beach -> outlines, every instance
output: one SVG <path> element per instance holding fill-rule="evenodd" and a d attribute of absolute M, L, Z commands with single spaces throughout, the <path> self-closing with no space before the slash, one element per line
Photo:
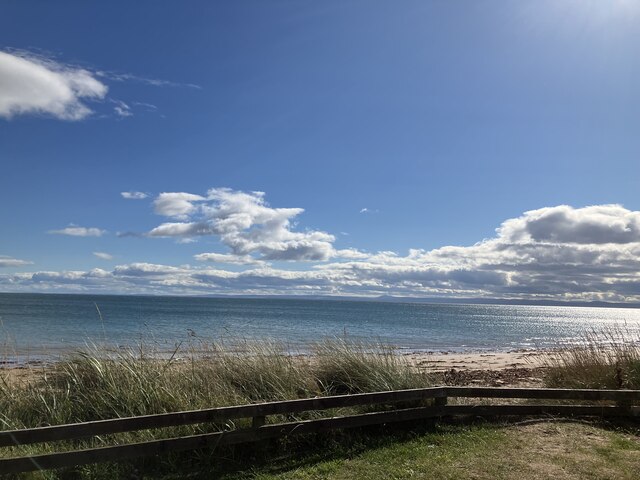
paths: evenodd
<path fill-rule="evenodd" d="M 434 375 L 438 378 L 453 380 L 457 378 L 456 383 L 472 383 L 492 385 L 541 385 L 544 360 L 553 354 L 549 351 L 529 350 L 508 352 L 459 353 L 437 352 L 418 352 L 399 354 L 401 358 L 405 360 L 419 372 Z M 0 374 L 9 383 L 22 383 L 32 381 L 45 374 L 53 368 L 56 362 L 38 361 L 30 361 L 20 364 L 6 364 L 0 368 Z M 313 361 L 313 357 L 309 355 L 295 355 L 302 361 Z M 179 357 L 175 360 L 177 365 L 187 360 Z"/>
<path fill-rule="evenodd" d="M 437 372 L 447 371 L 452 369 L 461 370 L 501 370 L 517 368 L 538 368 L 542 366 L 543 360 L 550 353 L 542 351 L 528 350 L 526 351 L 500 352 L 472 353 L 428 353 L 406 354 L 407 358 L 415 365 L 428 371 Z"/>

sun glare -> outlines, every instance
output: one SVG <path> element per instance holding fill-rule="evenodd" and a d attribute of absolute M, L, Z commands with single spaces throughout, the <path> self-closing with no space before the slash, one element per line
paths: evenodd
<path fill-rule="evenodd" d="M 580 0 L 573 2 L 575 10 L 582 10 L 597 17 L 604 19 L 616 18 L 640 11 L 640 2 L 636 0 Z"/>

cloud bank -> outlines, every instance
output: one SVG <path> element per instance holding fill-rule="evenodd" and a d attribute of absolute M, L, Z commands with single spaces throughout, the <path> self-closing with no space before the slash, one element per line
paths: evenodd
<path fill-rule="evenodd" d="M 300 208 L 273 208 L 266 203 L 264 193 L 212 188 L 206 195 L 178 192 L 160 194 L 153 202 L 156 213 L 171 220 L 152 229 L 146 237 L 188 238 L 210 236 L 219 240 L 228 252 L 203 252 L 195 255 L 196 264 L 176 266 L 142 262 L 119 265 L 110 270 L 17 273 L 0 275 L 0 290 L 11 291 L 91 291 L 170 294 L 304 294 L 377 296 L 384 295 L 431 297 L 480 297 L 510 299 L 640 302 L 640 212 L 629 210 L 619 205 L 603 205 L 575 208 L 564 205 L 533 210 L 505 221 L 496 229 L 496 236 L 469 246 L 447 246 L 431 250 L 412 249 L 403 255 L 389 251 L 368 253 L 355 249 L 336 249 L 333 235 L 317 230 L 296 231 L 294 221 L 304 211 Z M 0 256 L 0 266 L 20 266 L 22 261 Z M 68 227 L 84 233 L 83 227 Z"/>
<path fill-rule="evenodd" d="M 17 115 L 31 114 L 46 115 L 65 120 L 82 120 L 93 112 L 86 102 L 104 99 L 109 88 L 86 69 L 68 66 L 50 60 L 27 54 L 11 53 L 0 51 L 0 116 L 9 119 Z"/>

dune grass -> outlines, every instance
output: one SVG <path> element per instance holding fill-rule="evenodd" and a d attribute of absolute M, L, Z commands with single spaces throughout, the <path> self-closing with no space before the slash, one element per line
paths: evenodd
<path fill-rule="evenodd" d="M 24 428 L 47 424 L 55 424 L 159 413 L 182 410 L 310 397 L 340 393 L 356 393 L 428 386 L 430 382 L 427 376 L 418 373 L 388 346 L 335 339 L 315 344 L 312 356 L 290 354 L 285 345 L 270 341 L 202 344 L 182 351 L 177 350 L 167 359 L 161 359 L 160 353 L 151 346 L 136 349 L 112 350 L 96 347 L 77 352 L 46 370 L 44 374 L 28 381 L 11 381 L 0 371 L 0 424 L 3 429 Z"/>
<path fill-rule="evenodd" d="M 314 365 L 313 372 L 315 380 L 324 392 L 331 395 L 348 394 L 425 387 L 425 376 L 417 375 L 414 369 L 409 367 L 402 357 L 394 353 L 391 347 L 381 344 L 360 343 L 339 339 L 333 339 L 321 342 L 315 345 L 313 351 Z"/>
<path fill-rule="evenodd" d="M 337 338 L 313 344 L 310 355 L 292 354 L 285 344 L 270 341 L 248 342 L 204 343 L 176 349 L 170 356 L 149 344 L 133 349 L 109 349 L 94 347 L 79 351 L 35 375 L 16 380 L 0 370 L 0 429 L 4 430 L 269 401 L 329 395 L 424 387 L 432 385 L 431 379 L 411 366 L 389 346 Z M 360 431 L 305 436 L 248 447 L 242 446 L 180 453 L 113 464 L 101 464 L 15 477 L 33 479 L 182 478 L 186 471 L 198 478 L 214 478 L 221 475 L 265 478 L 376 478 L 383 472 L 392 472 L 391 478 L 466 478 L 453 466 L 465 464 L 474 478 L 505 478 L 530 473 L 524 464 L 514 469 L 505 464 L 510 455 L 499 456 L 500 452 L 519 452 L 530 445 L 492 426 L 467 429 L 439 427 L 435 433 L 415 423 L 409 428 L 383 426 Z M 546 361 L 546 385 L 570 388 L 640 388 L 640 342 L 619 331 L 602 334 L 589 333 L 581 346 L 549 354 Z M 249 425 L 249 419 L 219 425 L 207 424 L 103 436 L 80 442 L 55 444 L 57 450 L 101 446 L 238 428 Z M 613 442 L 581 454 L 598 471 L 612 468 L 608 458 L 621 462 L 620 478 L 629 478 L 628 461 Z M 48 452 L 46 445 L 0 449 L 0 455 L 9 456 Z M 333 411 L 304 413 L 285 419 L 289 421 L 335 414 Z M 488 456 L 493 459 L 487 466 L 473 470 L 475 463 Z M 340 410 L 341 414 L 367 411 L 366 406 Z M 549 470 L 557 473 L 567 458 L 561 457 Z M 629 444 L 634 456 L 640 455 L 636 442 Z M 248 465 L 256 465 L 256 471 L 247 470 Z M 413 431 L 419 432 L 421 437 L 411 437 Z"/>
<path fill-rule="evenodd" d="M 640 389 L 640 338 L 621 328 L 613 328 L 599 332 L 594 331 L 586 333 L 580 345 L 572 348 L 562 348 L 549 354 L 543 363 L 547 371 L 545 377 L 545 384 L 551 387 L 574 388 L 633 389 Z"/>
<path fill-rule="evenodd" d="M 202 344 L 185 349 L 178 349 L 168 358 L 162 359 L 159 351 L 149 345 L 137 349 L 115 350 L 94 347 L 76 353 L 28 380 L 10 380 L 0 369 L 0 429 L 7 430 L 213 407 L 309 397 L 342 393 L 397 389 L 431 385 L 425 374 L 417 373 L 387 346 L 336 340 L 323 341 L 314 347 L 312 356 L 292 355 L 284 345 L 270 341 Z M 88 466 L 73 470 L 81 478 L 116 478 L 141 468 L 164 475 L 174 473 L 195 462 L 207 469 L 218 469 L 221 458 L 243 461 L 255 454 L 251 449 L 230 447 L 210 455 L 203 463 L 200 453 L 194 452 L 107 466 Z M 239 420 L 225 425 L 207 424 L 113 435 L 93 439 L 81 444 L 56 444 L 57 448 L 100 446 L 237 428 L 248 425 L 249 420 Z M 47 452 L 47 447 L 34 446 L 0 450 L 0 455 L 9 456 Z M 57 475 L 70 475 L 70 471 L 49 473 L 25 478 L 62 478 Z M 332 412 L 306 412 L 295 416 L 301 419 L 330 414 Z"/>

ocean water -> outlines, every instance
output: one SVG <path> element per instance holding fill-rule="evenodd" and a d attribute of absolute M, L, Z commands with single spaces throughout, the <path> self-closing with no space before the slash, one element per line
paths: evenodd
<path fill-rule="evenodd" d="M 547 348 L 579 342 L 585 332 L 620 327 L 640 339 L 640 309 L 620 308 L 401 303 L 324 300 L 209 298 L 69 295 L 0 294 L 0 354 L 4 353 L 4 362 L 49 358 L 94 343 L 123 347 L 134 346 L 140 343 L 151 343 L 169 352 L 180 342 L 192 342 L 200 340 L 274 339 L 287 343 L 292 350 L 302 351 L 312 343 L 326 337 L 346 336 L 351 339 L 381 341 L 405 351 L 504 351 L 518 349 Z"/>

